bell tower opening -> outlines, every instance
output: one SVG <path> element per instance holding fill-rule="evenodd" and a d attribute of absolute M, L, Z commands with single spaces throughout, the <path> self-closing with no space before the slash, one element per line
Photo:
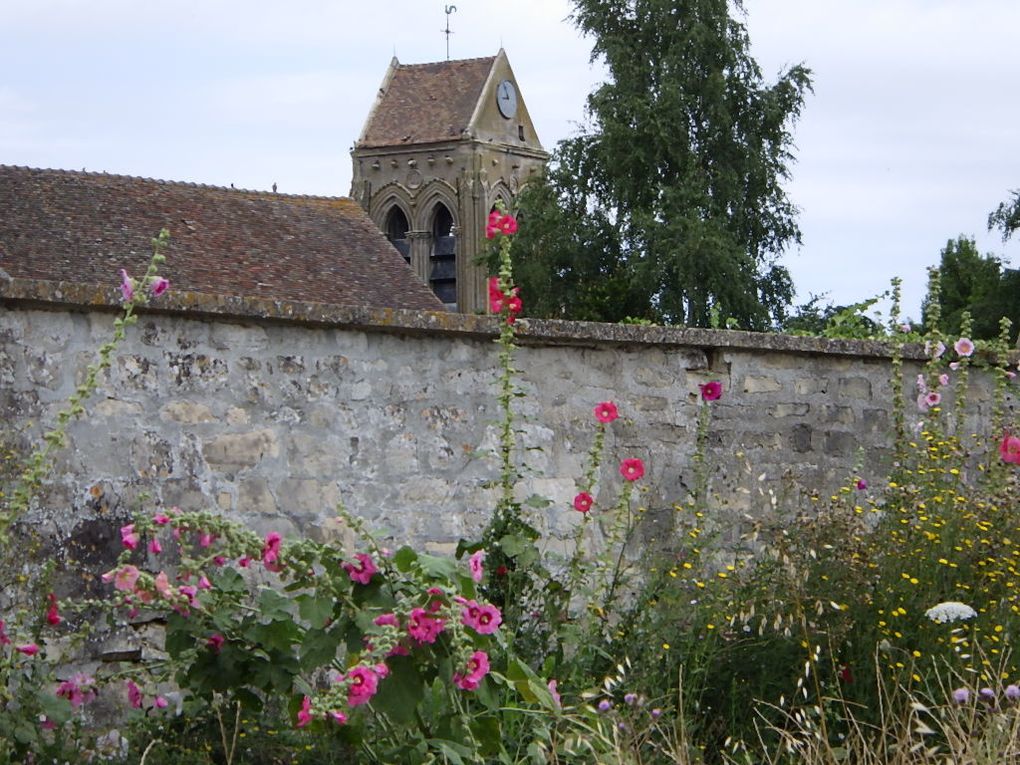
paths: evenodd
<path fill-rule="evenodd" d="M 429 284 L 433 291 L 451 312 L 458 310 L 456 274 L 457 244 L 452 214 L 445 204 L 438 202 L 433 210 L 431 229 L 431 248 L 429 260 Z"/>
<path fill-rule="evenodd" d="M 386 216 L 384 226 L 386 237 L 401 254 L 406 262 L 410 264 L 411 260 L 410 242 L 407 236 L 409 225 L 407 217 L 399 206 L 394 205 Z"/>

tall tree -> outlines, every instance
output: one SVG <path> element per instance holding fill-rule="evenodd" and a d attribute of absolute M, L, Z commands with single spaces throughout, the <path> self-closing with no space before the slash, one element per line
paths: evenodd
<path fill-rule="evenodd" d="M 1012 190 L 1012 199 L 1002 203 L 988 217 L 988 229 L 999 228 L 1002 233 L 1003 241 L 1008 240 L 1015 231 L 1020 228 L 1020 190 Z"/>
<path fill-rule="evenodd" d="M 747 30 L 734 14 L 744 14 L 741 0 L 574 0 L 573 22 L 594 40 L 593 60 L 604 59 L 609 77 L 587 100 L 588 125 L 577 136 L 559 142 L 547 180 L 522 196 L 521 209 L 529 223 L 517 244 L 520 280 L 529 296 L 532 315 L 617 321 L 628 316 L 707 327 L 712 308 L 749 328 L 766 328 L 782 318 L 794 294 L 789 272 L 776 261 L 789 244 L 800 241 L 795 209 L 781 185 L 793 160 L 790 130 L 811 87 L 810 71 L 800 64 L 781 73 L 775 83 L 767 86 L 750 52 Z"/>

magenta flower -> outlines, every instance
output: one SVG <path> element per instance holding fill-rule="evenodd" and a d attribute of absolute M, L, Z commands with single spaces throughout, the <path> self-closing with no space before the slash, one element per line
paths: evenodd
<path fill-rule="evenodd" d="M 490 663 L 487 654 L 483 651 L 475 651 L 469 659 L 465 668 L 467 672 L 463 673 L 458 672 L 453 675 L 453 681 L 455 685 L 463 690 L 474 691 L 479 687 L 481 681 L 490 669 Z"/>
<path fill-rule="evenodd" d="M 122 281 L 120 287 L 122 294 L 123 302 L 130 302 L 134 296 L 134 282 L 128 274 L 125 269 L 121 269 L 120 272 Z"/>
<path fill-rule="evenodd" d="M 950 380 L 949 375 L 944 373 L 939 376 L 939 383 L 941 386 L 945 386 L 949 384 Z"/>
<path fill-rule="evenodd" d="M 301 707 L 297 713 L 297 718 L 296 727 L 303 728 L 312 722 L 311 705 L 311 700 L 309 696 L 305 695 L 303 698 Z"/>
<path fill-rule="evenodd" d="M 718 400 L 722 394 L 722 384 L 718 381 L 711 381 L 707 383 L 699 385 L 702 399 L 707 402 Z"/>
<path fill-rule="evenodd" d="M 0 646 L 7 645 L 11 644 L 12 641 L 6 633 L 5 628 L 5 624 L 4 620 L 0 620 Z"/>
<path fill-rule="evenodd" d="M 399 625 L 397 617 L 394 613 L 386 613 L 376 617 L 373 621 L 373 623 L 378 626 L 392 626 L 396 627 Z"/>
<path fill-rule="evenodd" d="M 954 349 L 959 356 L 964 357 L 968 357 L 972 355 L 975 349 L 974 343 L 969 338 L 961 337 L 954 344 Z"/>
<path fill-rule="evenodd" d="M 130 678 L 125 684 L 130 705 L 134 708 L 141 708 L 143 699 L 143 695 L 140 689 Z"/>
<path fill-rule="evenodd" d="M 925 402 L 928 407 L 932 407 L 937 406 L 941 403 L 941 394 L 937 391 L 929 391 L 925 397 Z"/>
<path fill-rule="evenodd" d="M 578 512 L 585 513 L 589 512 L 594 503 L 594 499 L 590 493 L 583 491 L 576 495 L 573 501 L 573 506 Z"/>
<path fill-rule="evenodd" d="M 371 556 L 365 553 L 358 553 L 354 556 L 358 561 L 357 565 L 347 562 L 342 563 L 342 567 L 347 573 L 352 581 L 365 585 L 369 584 L 373 575 L 378 571 Z"/>
<path fill-rule="evenodd" d="M 856 483 L 856 489 L 863 491 L 867 489 L 868 485 L 867 481 L 863 478 L 859 478 Z"/>
<path fill-rule="evenodd" d="M 616 405 L 612 402 L 606 401 L 596 405 L 594 409 L 594 417 L 601 423 L 607 424 L 612 422 L 618 418 L 618 410 Z"/>
<path fill-rule="evenodd" d="M 480 604 L 474 600 L 463 600 L 464 609 L 462 613 L 462 623 L 466 626 L 470 627 L 480 634 L 492 634 L 497 631 L 502 621 L 501 611 L 493 604 Z"/>
<path fill-rule="evenodd" d="M 362 665 L 358 665 L 352 668 L 346 675 L 341 678 L 349 682 L 348 689 L 348 704 L 352 707 L 368 703 L 377 691 L 379 678 L 373 669 Z"/>
<path fill-rule="evenodd" d="M 171 521 L 170 516 L 164 513 L 159 512 L 153 515 L 153 522 L 158 525 L 166 525 Z"/>
<path fill-rule="evenodd" d="M 121 527 L 120 532 L 123 545 L 127 548 L 133 550 L 137 548 L 139 541 L 139 536 L 135 531 L 133 523 Z"/>
<path fill-rule="evenodd" d="M 216 653 L 219 653 L 225 641 L 225 639 L 223 635 L 219 633 L 214 633 L 206 640 L 206 646 L 208 647 Z"/>
<path fill-rule="evenodd" d="M 36 655 L 40 650 L 38 645 L 34 642 L 16 646 L 15 648 L 18 652 L 31 657 Z"/>
<path fill-rule="evenodd" d="M 1000 457 L 1003 462 L 1020 465 L 1020 437 L 1013 436 L 1007 432 L 1000 443 L 999 447 Z"/>
<path fill-rule="evenodd" d="M 484 574 L 483 567 L 483 562 L 486 554 L 484 550 L 476 550 L 469 558 L 469 567 L 473 581 L 477 583 L 481 582 Z"/>
<path fill-rule="evenodd" d="M 628 481 L 635 481 L 639 479 L 644 475 L 645 469 L 642 461 L 637 458 L 630 458 L 622 461 L 620 465 L 620 472 L 624 479 Z"/>
<path fill-rule="evenodd" d="M 409 615 L 407 630 L 409 635 L 419 644 L 434 643 L 438 636 L 444 629 L 445 624 L 443 619 L 432 615 L 421 608 L 413 608 Z"/>
<path fill-rule="evenodd" d="M 152 281 L 149 286 L 150 295 L 153 297 L 158 297 L 166 292 L 170 285 L 169 281 L 163 277 L 157 276 Z"/>
<path fill-rule="evenodd" d="M 126 564 L 114 572 L 112 577 L 115 589 L 119 591 L 129 592 L 134 591 L 137 581 L 140 576 L 140 571 L 134 565 Z M 106 575 L 104 575 L 104 580 L 106 579 Z"/>
<path fill-rule="evenodd" d="M 345 724 L 348 720 L 347 716 L 343 711 L 334 710 L 329 712 L 329 716 L 333 719 L 336 724 L 341 725 Z"/>
<path fill-rule="evenodd" d="M 266 535 L 264 545 L 261 556 L 264 564 L 268 570 L 276 572 L 280 571 L 281 567 L 279 561 L 282 538 L 278 532 L 270 532 Z"/>
<path fill-rule="evenodd" d="M 169 582 L 168 576 L 165 571 L 160 571 L 154 579 L 154 587 L 159 595 L 165 599 L 172 599 L 174 594 L 173 589 Z"/>
<path fill-rule="evenodd" d="M 53 626 L 59 625 L 63 620 L 59 613 L 58 602 L 54 593 L 49 593 L 48 597 L 49 605 L 46 618 L 48 623 Z"/>
<path fill-rule="evenodd" d="M 547 687 L 553 699 L 556 708 L 561 708 L 562 704 L 560 695 L 557 686 L 558 684 L 556 679 L 550 679 L 547 684 Z"/>
<path fill-rule="evenodd" d="M 153 538 L 149 544 L 149 551 L 153 554 L 159 554 L 162 552 L 162 548 L 161 544 L 157 538 Z"/>
<path fill-rule="evenodd" d="M 211 546 L 216 539 L 216 535 L 208 532 L 205 532 L 200 535 L 198 543 L 201 548 L 207 548 Z"/>
<path fill-rule="evenodd" d="M 76 673 L 71 679 L 61 682 L 55 692 L 58 697 L 66 698 L 71 704 L 72 708 L 76 709 L 94 699 L 96 695 L 93 688 L 95 679 L 82 673 Z"/>
<path fill-rule="evenodd" d="M 154 699 L 154 707 L 161 709 L 165 709 L 168 705 L 167 699 L 161 695 L 157 695 Z"/>

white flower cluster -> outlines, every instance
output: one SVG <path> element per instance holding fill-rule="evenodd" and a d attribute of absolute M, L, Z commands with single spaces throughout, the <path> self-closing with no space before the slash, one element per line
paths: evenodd
<path fill-rule="evenodd" d="M 963 603 L 955 601 L 949 601 L 937 604 L 925 612 L 927 617 L 933 622 L 942 624 L 968 620 L 974 618 L 977 614 L 973 608 Z"/>

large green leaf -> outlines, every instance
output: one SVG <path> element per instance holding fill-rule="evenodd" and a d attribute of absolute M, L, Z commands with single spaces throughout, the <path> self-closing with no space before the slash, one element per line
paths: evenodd
<path fill-rule="evenodd" d="M 311 629 L 306 632 L 300 648 L 300 662 L 303 669 L 308 670 L 326 665 L 335 658 L 342 634 L 339 630 L 328 631 L 320 629 Z"/>
<path fill-rule="evenodd" d="M 331 596 L 327 595 L 318 596 L 309 594 L 298 595 L 299 614 L 301 618 L 308 622 L 313 629 L 322 629 L 332 619 L 335 602 Z"/>
<path fill-rule="evenodd" d="M 393 722 L 399 724 L 407 724 L 414 721 L 417 710 L 425 697 L 425 682 L 412 660 L 408 657 L 393 657 L 387 662 L 390 669 L 390 675 L 380 682 L 378 692 L 371 702 L 374 708 L 390 717 Z"/>

